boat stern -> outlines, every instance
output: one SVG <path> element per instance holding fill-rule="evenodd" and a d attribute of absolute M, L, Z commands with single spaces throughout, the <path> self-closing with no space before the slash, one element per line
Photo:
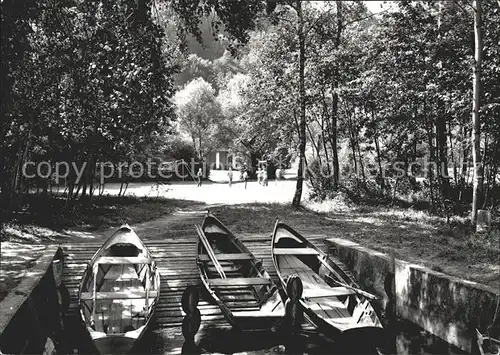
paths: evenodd
<path fill-rule="evenodd" d="M 137 339 L 129 337 L 123 336 L 108 336 L 99 338 L 93 340 L 94 344 L 98 351 L 100 355 L 111 354 L 125 354 L 130 353 L 135 344 Z"/>
<path fill-rule="evenodd" d="M 91 331 L 91 329 L 88 329 L 93 343 L 99 354 L 103 355 L 106 354 L 126 354 L 131 352 L 136 344 L 142 336 L 145 329 L 145 325 L 135 330 L 122 334 L 116 334 L 108 335 L 104 333 L 100 332 Z"/>

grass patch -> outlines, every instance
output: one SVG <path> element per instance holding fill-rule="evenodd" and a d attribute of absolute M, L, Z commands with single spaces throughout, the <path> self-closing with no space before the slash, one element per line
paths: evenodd
<path fill-rule="evenodd" d="M 290 225 L 299 230 L 306 229 L 312 225 L 319 226 L 335 226 L 335 222 L 326 218 L 325 214 L 316 212 L 302 208 L 293 208 L 290 204 L 268 203 L 254 203 L 248 204 L 220 206 L 210 209 L 211 213 L 219 217 L 228 228 L 235 233 L 266 233 L 271 234 L 277 219 Z"/>
<path fill-rule="evenodd" d="M 500 289 L 500 232 L 497 223 L 488 233 L 478 234 L 466 219 L 458 218 L 454 219 L 451 224 L 447 224 L 444 218 L 433 216 L 421 211 L 372 207 L 334 212 L 315 212 L 308 209 L 295 209 L 287 204 L 245 204 L 210 208 L 212 212 L 235 234 L 246 233 L 260 233 L 264 236 L 271 234 L 277 218 L 306 236 L 313 234 L 323 234 L 327 237 L 337 237 L 351 240 L 369 248 L 388 253 L 391 248 L 395 249 L 397 258 L 419 264 L 450 275 L 475 281 Z"/>
<path fill-rule="evenodd" d="M 125 223 L 134 224 L 156 219 L 171 213 L 177 208 L 182 208 L 201 203 L 184 200 L 176 200 L 161 198 L 141 197 L 125 196 L 127 197 L 105 196 L 93 199 L 91 203 L 83 204 L 78 201 L 69 205 L 64 198 L 56 197 L 46 197 L 31 195 L 23 197 L 23 204 L 12 211 L 2 211 L 3 220 L 6 225 L 15 226 L 22 231 L 29 231 L 35 226 L 56 231 L 61 231 L 65 229 L 73 229 L 89 231 L 115 226 Z M 2 240 L 8 237 L 5 232 L 6 228 L 2 228 Z"/>

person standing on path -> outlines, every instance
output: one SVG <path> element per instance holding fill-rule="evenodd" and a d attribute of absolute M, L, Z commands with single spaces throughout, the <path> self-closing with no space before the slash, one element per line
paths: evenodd
<path fill-rule="evenodd" d="M 276 168 L 275 175 L 275 184 L 277 185 L 279 181 L 281 178 L 281 170 L 279 167 L 277 170 Z"/>
<path fill-rule="evenodd" d="M 245 169 L 243 173 L 244 186 L 245 190 L 247 188 L 248 174 L 248 173 Z"/>
<path fill-rule="evenodd" d="M 228 173 L 229 183 L 229 187 L 233 186 L 232 185 L 232 181 L 233 175 L 232 169 L 230 166 Z"/>
<path fill-rule="evenodd" d="M 203 176 L 202 170 L 200 167 L 197 173 L 197 187 L 201 187 L 202 183 L 202 174 Z"/>
<path fill-rule="evenodd" d="M 262 171 L 262 178 L 263 186 L 268 186 L 268 178 L 267 171 L 268 170 L 264 169 Z"/>

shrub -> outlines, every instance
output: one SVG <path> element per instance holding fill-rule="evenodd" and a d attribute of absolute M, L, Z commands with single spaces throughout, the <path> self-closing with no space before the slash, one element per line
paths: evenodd
<path fill-rule="evenodd" d="M 310 193 L 309 198 L 313 200 L 320 201 L 333 197 L 337 189 L 334 183 L 333 174 L 329 170 L 327 166 L 320 164 L 319 160 L 315 159 L 308 164 L 306 177 L 309 180 L 308 183 L 311 189 Z"/>

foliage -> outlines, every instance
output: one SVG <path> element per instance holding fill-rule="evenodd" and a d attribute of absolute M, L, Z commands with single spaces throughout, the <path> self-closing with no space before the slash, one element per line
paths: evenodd
<path fill-rule="evenodd" d="M 25 160 L 76 162 L 85 166 L 85 177 L 83 181 L 82 196 L 86 195 L 87 185 L 91 184 L 97 161 L 127 161 L 147 147 L 149 143 L 166 132 L 174 115 L 172 104 L 169 99 L 173 94 L 172 75 L 176 69 L 169 64 L 168 54 L 161 51 L 163 32 L 149 17 L 142 18 L 134 2 L 124 1 L 113 4 L 76 2 L 47 2 L 34 18 L 28 19 L 32 31 L 26 36 L 31 48 L 22 56 L 20 68 L 12 73 L 16 80 L 12 88 L 13 103 L 6 115 L 11 118 L 3 131 L 2 154 L 10 171 L 8 181 L 12 186 L 3 185 L 2 192 L 17 192 L 21 187 L 20 169 Z M 2 8 L 16 7 L 16 4 L 2 3 Z"/>
<path fill-rule="evenodd" d="M 423 202 L 434 212 L 460 211 L 471 201 L 472 169 L 471 129 L 472 71 L 474 56 L 474 11 L 471 0 L 428 2 L 398 1 L 390 10 L 373 17 L 361 1 L 285 2 L 202 0 L 153 3 L 146 0 L 90 3 L 79 0 L 34 3 L 2 1 L 2 117 L 0 134 L 2 195 L 6 200 L 27 188 L 20 172 L 25 160 L 69 160 L 93 166 L 95 162 L 109 160 L 115 163 L 160 156 L 180 143 L 179 156 L 194 154 L 175 136 L 175 108 L 170 100 L 175 92 L 180 124 L 199 160 L 213 148 L 223 146 L 246 156 L 255 167 L 257 160 L 278 157 L 295 158 L 308 152 L 309 171 L 327 171 L 333 181 L 309 181 L 318 188 L 314 195 L 323 199 L 350 185 L 361 197 L 393 201 L 398 196 Z M 500 46 L 500 7 L 494 2 L 483 2 L 482 31 L 485 43 L 480 102 L 482 178 L 484 184 L 482 209 L 498 206 L 498 186 L 500 133 Z M 90 167 L 79 189 L 84 196 L 95 174 Z M 406 173 L 412 167 L 417 175 L 398 180 L 398 163 Z M 448 176 L 430 168 L 429 164 L 443 167 Z M 46 191 L 49 180 L 41 181 Z"/>
<path fill-rule="evenodd" d="M 326 199 L 330 199 L 334 197 L 335 193 L 333 176 L 331 174 L 325 166 L 315 159 L 309 162 L 307 171 L 308 175 L 308 179 L 310 188 L 309 198 L 314 201 L 322 201 Z"/>
<path fill-rule="evenodd" d="M 175 101 L 177 106 L 177 110 L 181 126 L 187 133 L 193 142 L 193 147 L 197 154 L 198 159 L 202 160 L 213 148 L 216 148 L 219 143 L 217 137 L 222 134 L 221 130 L 222 118 L 220 104 L 217 102 L 214 88 L 202 78 L 197 78 L 186 84 L 184 88 L 175 94 Z"/>

